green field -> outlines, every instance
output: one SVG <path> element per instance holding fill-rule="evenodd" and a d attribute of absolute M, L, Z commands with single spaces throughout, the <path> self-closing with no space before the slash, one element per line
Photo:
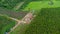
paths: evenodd
<path fill-rule="evenodd" d="M 0 16 L 0 34 L 4 34 L 6 32 L 10 31 L 10 30 L 16 23 L 16 21 L 12 20 L 9 18 L 5 16 Z"/>
<path fill-rule="evenodd" d="M 60 1 L 53 1 L 53 5 L 49 5 L 49 1 L 33 1 L 31 2 L 27 5 L 28 6 L 24 8 L 24 10 L 28 10 L 30 8 L 32 10 L 40 10 L 42 8 L 51 8 L 60 7 L 59 2 L 60 4 Z"/>

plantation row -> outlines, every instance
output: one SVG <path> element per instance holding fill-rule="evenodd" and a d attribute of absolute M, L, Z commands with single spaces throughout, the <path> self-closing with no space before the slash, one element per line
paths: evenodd
<path fill-rule="evenodd" d="M 5 34 L 5 32 L 9 32 L 12 27 L 16 24 L 16 21 L 12 20 L 5 16 L 0 16 L 0 34 Z"/>
<path fill-rule="evenodd" d="M 59 34 L 60 32 L 60 8 L 45 8 L 41 9 L 41 10 L 37 16 L 36 18 L 35 16 L 35 18 L 29 26 L 25 32 L 25 34 Z"/>

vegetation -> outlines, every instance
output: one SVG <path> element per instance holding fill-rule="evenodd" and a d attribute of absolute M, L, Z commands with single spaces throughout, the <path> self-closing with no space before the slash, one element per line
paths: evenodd
<path fill-rule="evenodd" d="M 35 18 L 29 26 L 25 32 L 25 34 L 59 34 L 60 32 L 60 8 L 45 8 L 41 9 L 41 10 L 37 16 L 36 18 L 35 16 Z"/>
<path fill-rule="evenodd" d="M 28 26 L 27 24 L 22 24 L 24 23 L 21 24 L 12 32 L 9 34 L 24 34 L 25 31 Z"/>
<path fill-rule="evenodd" d="M 12 20 L 9 18 L 5 16 L 0 16 L 0 34 L 5 34 L 5 32 L 9 32 L 12 27 L 16 24 L 16 21 Z"/>
<path fill-rule="evenodd" d="M 0 5 L 0 7 L 2 7 L 6 8 L 11 9 L 15 6 L 16 6 L 16 4 L 21 2 L 25 0 L 4 0 L 2 3 L 2 0 L 1 0 Z"/>
<path fill-rule="evenodd" d="M 27 5 L 32 1 L 30 0 L 29 1 L 27 0 L 20 8 L 19 10 L 24 9 L 26 6 L 27 8 Z"/>
<path fill-rule="evenodd" d="M 31 9 L 31 12 L 32 10 L 35 10 L 35 14 L 39 14 L 35 18 L 31 23 L 30 25 L 27 25 L 27 24 L 20 24 L 13 32 L 11 32 L 11 34 L 59 34 L 60 33 L 60 27 L 59 26 L 60 26 L 60 8 L 56 8 L 56 7 L 60 7 L 59 3 L 60 3 L 60 1 L 55 1 L 55 0 L 53 0 L 53 3 L 51 1 L 52 5 L 49 3 L 50 2 L 50 0 L 48 1 L 48 0 L 0 0 L 0 7 L 2 7 L 2 8 L 0 8 L 1 9 L 0 12 L 1 14 L 7 15 L 14 18 L 20 19 L 23 18 L 29 12 L 29 9 Z M 16 24 L 16 21 L 10 19 L 10 18 L 8 18 L 6 16 L 0 16 L 0 34 L 5 34 L 5 32 L 9 32 L 13 26 Z M 4 10 L 2 8 L 7 8 L 7 9 L 11 9 L 14 10 L 14 11 L 10 11 L 10 10 Z M 19 8 L 17 10 L 15 9 L 17 7 Z M 20 5 L 22 4 L 22 6 L 20 7 Z M 22 3 L 23 2 L 25 1 L 25 3 Z M 22 13 L 20 13 L 20 10 Z M 20 4 L 21 1 L 21 4 Z M 15 11 L 16 10 L 16 12 Z M 25 13 L 25 12 L 27 12 Z M 15 10 L 14 10 L 15 9 Z M 26 11 L 25 11 L 26 10 Z M 39 10 L 40 10 L 40 11 Z"/>
<path fill-rule="evenodd" d="M 33 10 L 40 10 L 42 8 L 51 8 L 60 7 L 59 2 L 60 4 L 60 1 L 53 1 L 53 5 L 51 5 L 50 6 L 49 1 L 34 1 L 36 2 L 33 1 L 29 3 L 24 9 L 25 10 L 30 10 L 28 8 L 32 9 Z"/>

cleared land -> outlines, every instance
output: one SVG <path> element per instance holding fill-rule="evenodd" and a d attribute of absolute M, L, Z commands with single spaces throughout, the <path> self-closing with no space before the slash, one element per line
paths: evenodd
<path fill-rule="evenodd" d="M 33 18 L 34 15 L 33 14 L 29 12 L 23 19 L 22 17 L 22 21 L 21 19 L 16 26 L 12 28 L 14 29 L 8 33 L 10 33 L 13 34 L 15 31 L 16 33 L 15 34 L 18 33 L 22 34 L 23 30 L 24 32 L 26 28 L 26 25 L 27 25 L 30 23 Z M 22 30 L 20 29 L 22 28 L 19 29 L 17 28 L 20 24 L 21 25 L 21 24 L 25 26 L 25 28 L 23 28 Z M 21 30 L 21 31 L 21 32 L 17 32 L 14 30 L 17 29 L 18 31 Z M 28 21 L 25 19 L 30 19 Z M 27 24 L 25 25 L 23 24 Z M 23 27 L 22 25 L 21 28 L 22 26 Z"/>
<path fill-rule="evenodd" d="M 17 12 L 10 10 L 5 9 L 1 8 L 0 9 L 0 14 L 5 15 L 11 17 L 18 19 L 20 19 L 24 17 L 28 12 L 23 11 Z"/>

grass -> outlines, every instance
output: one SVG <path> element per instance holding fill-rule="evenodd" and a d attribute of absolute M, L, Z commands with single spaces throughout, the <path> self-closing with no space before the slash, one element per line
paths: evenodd
<path fill-rule="evenodd" d="M 41 10 L 35 18 L 31 23 L 27 29 L 24 34 L 59 34 L 60 32 L 60 8 L 45 8 L 41 9 Z"/>
<path fill-rule="evenodd" d="M 54 4 L 52 5 L 47 4 L 50 2 L 48 1 L 34 1 L 30 2 L 27 6 L 27 7 L 24 8 L 24 10 L 30 10 L 28 8 L 32 9 L 33 10 L 40 10 L 42 8 L 51 8 L 60 7 L 59 2 L 60 4 L 60 1 L 53 1 Z"/>

